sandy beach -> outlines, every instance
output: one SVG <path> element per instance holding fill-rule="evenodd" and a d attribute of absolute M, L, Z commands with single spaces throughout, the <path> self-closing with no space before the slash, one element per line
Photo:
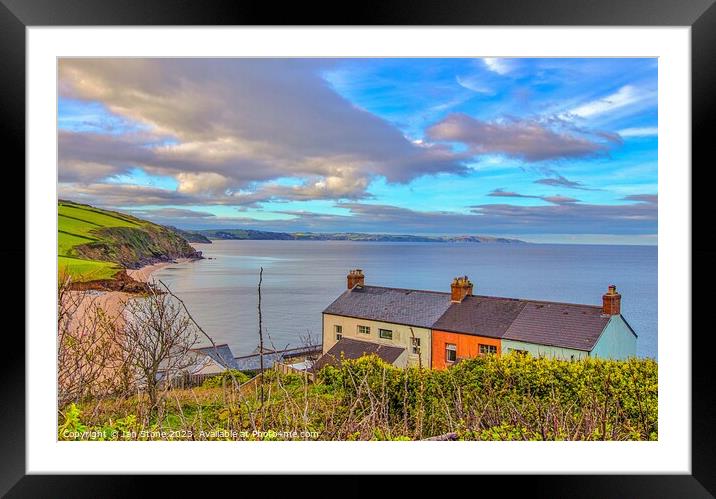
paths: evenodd
<path fill-rule="evenodd" d="M 118 318 L 128 300 L 137 296 L 133 294 L 119 291 L 94 291 L 90 293 L 92 297 L 87 303 L 93 303 L 103 309 L 109 316 Z M 180 258 L 172 262 L 162 262 L 145 266 L 138 269 L 129 269 L 126 271 L 129 276 L 136 281 L 145 282 L 151 281 L 152 274 L 158 270 L 173 264 L 181 264 L 193 261 L 192 259 L 184 258 Z M 71 293 L 78 293 L 76 290 Z"/>
<path fill-rule="evenodd" d="M 177 264 L 188 263 L 194 260 L 187 258 L 179 258 L 172 262 L 162 262 L 145 266 L 138 269 L 128 269 L 127 274 L 134 280 L 142 282 L 149 282 L 153 273 L 160 269 L 176 263 Z"/>

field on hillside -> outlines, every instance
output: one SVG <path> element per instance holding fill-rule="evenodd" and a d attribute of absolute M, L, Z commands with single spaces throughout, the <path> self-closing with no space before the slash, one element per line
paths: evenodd
<path fill-rule="evenodd" d="M 109 279 L 121 268 L 117 265 L 109 262 L 82 259 L 75 256 L 72 251 L 75 246 L 98 241 L 97 237 L 92 233 L 94 229 L 106 227 L 141 227 L 141 223 L 119 213 L 105 211 L 88 206 L 77 205 L 72 203 L 58 202 L 58 271 L 60 275 L 69 275 L 74 281 L 83 281 Z"/>

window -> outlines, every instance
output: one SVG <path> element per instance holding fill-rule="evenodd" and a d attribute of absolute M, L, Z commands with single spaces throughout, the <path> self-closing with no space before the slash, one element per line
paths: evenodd
<path fill-rule="evenodd" d="M 379 329 L 379 337 L 383 339 L 393 340 L 393 334 L 392 330 L 383 329 Z"/>
<path fill-rule="evenodd" d="M 521 355 L 526 355 L 528 354 L 527 350 L 515 349 L 511 348 L 509 349 L 510 353 L 513 353 Z"/>
<path fill-rule="evenodd" d="M 416 354 L 418 355 L 421 353 L 420 348 L 420 338 L 414 337 L 411 340 L 412 354 Z"/>
<path fill-rule="evenodd" d="M 446 362 L 447 362 L 451 363 L 456 362 L 457 357 L 456 352 L 456 345 L 454 344 L 446 344 Z"/>
<path fill-rule="evenodd" d="M 342 339 L 343 334 L 341 333 L 343 332 L 342 327 L 341 325 L 334 325 L 335 338 L 336 340 L 337 341 L 341 339 Z"/>
<path fill-rule="evenodd" d="M 369 335 L 370 333 L 370 327 L 368 326 L 358 325 L 357 328 L 358 333 L 361 334 Z"/>
<path fill-rule="evenodd" d="M 479 344 L 479 350 L 480 354 L 484 355 L 485 354 L 496 354 L 497 350 L 496 346 L 492 345 Z"/>

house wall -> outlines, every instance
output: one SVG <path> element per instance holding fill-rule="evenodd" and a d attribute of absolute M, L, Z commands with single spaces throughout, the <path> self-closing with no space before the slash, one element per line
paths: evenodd
<path fill-rule="evenodd" d="M 421 362 L 423 367 L 430 367 L 431 363 L 430 353 L 431 347 L 431 330 L 429 329 L 412 326 L 413 333 L 411 334 L 411 326 L 348 317 L 329 314 L 323 314 L 323 354 L 337 343 L 334 326 L 339 324 L 343 329 L 343 337 L 405 348 L 406 350 L 395 362 L 395 366 L 417 365 Z M 420 356 L 413 354 L 411 340 L 413 334 L 420 339 L 421 349 Z M 393 331 L 393 340 L 379 339 L 379 329 L 387 329 Z M 370 335 L 358 333 L 358 325 L 370 327 Z"/>
<path fill-rule="evenodd" d="M 432 363 L 431 365 L 433 369 L 445 369 L 451 364 L 446 362 L 446 344 L 455 344 L 457 359 L 466 358 L 473 358 L 479 355 L 479 345 L 483 344 L 496 346 L 498 356 L 501 352 L 501 347 L 499 339 L 466 334 L 448 332 L 437 330 L 432 330 Z"/>
<path fill-rule="evenodd" d="M 610 319 L 592 351 L 591 356 L 618 360 L 636 356 L 636 345 L 637 339 L 621 315 L 616 315 Z"/>
<path fill-rule="evenodd" d="M 576 360 L 585 358 L 590 354 L 587 352 L 573 349 L 550 346 L 535 344 L 512 340 L 502 339 L 502 350 L 505 355 L 510 353 L 513 350 L 519 350 L 526 351 L 533 356 L 537 357 L 542 356 L 549 358 L 553 358 L 565 360 Z"/>

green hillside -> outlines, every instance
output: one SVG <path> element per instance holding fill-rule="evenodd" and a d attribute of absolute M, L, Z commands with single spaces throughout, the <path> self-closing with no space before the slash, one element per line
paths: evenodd
<path fill-rule="evenodd" d="M 69 275 L 75 282 L 103 280 L 110 279 L 124 268 L 137 268 L 143 265 L 163 261 L 167 261 L 180 257 L 196 257 L 200 256 L 183 237 L 170 229 L 141 219 L 117 212 L 99 209 L 94 207 L 61 200 L 58 204 L 58 271 L 60 275 Z"/>

